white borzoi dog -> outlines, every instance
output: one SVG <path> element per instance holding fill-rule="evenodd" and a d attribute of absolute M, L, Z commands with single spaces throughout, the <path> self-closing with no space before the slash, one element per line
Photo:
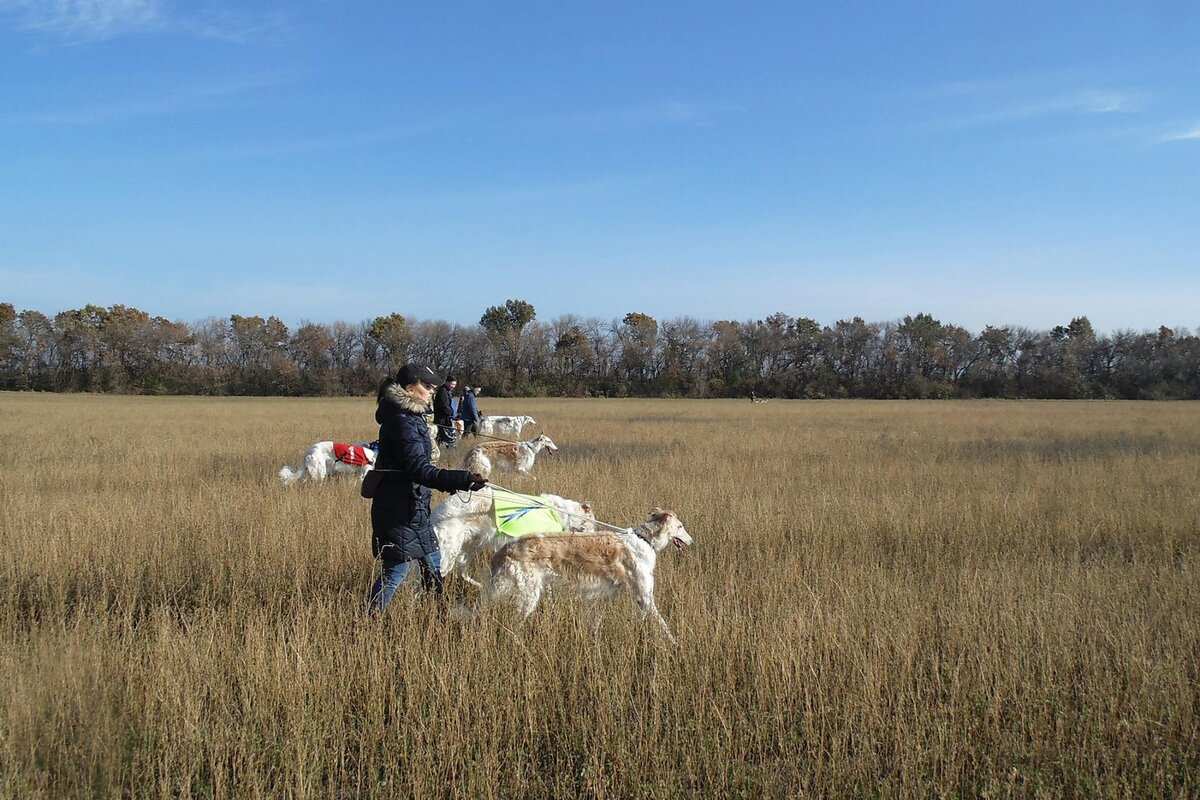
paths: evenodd
<path fill-rule="evenodd" d="M 285 486 L 304 481 L 321 482 L 334 475 L 356 476 L 360 481 L 373 468 L 377 454 L 378 443 L 346 443 L 330 441 L 321 441 L 312 445 L 305 454 L 299 466 L 284 466 L 278 474 Z"/>
<path fill-rule="evenodd" d="M 454 571 L 472 585 L 480 585 L 471 575 L 480 556 L 490 556 L 493 552 L 514 539 L 499 532 L 496 525 L 493 489 L 489 486 L 471 493 L 461 492 L 453 494 L 432 510 L 431 519 L 441 555 L 441 572 L 444 577 Z M 539 498 L 547 505 L 555 509 L 569 530 L 575 532 L 593 531 L 595 518 L 592 504 L 588 501 L 575 501 L 551 494 L 540 494 Z"/>
<path fill-rule="evenodd" d="M 478 425 L 478 432 L 483 435 L 519 438 L 522 434 L 523 428 L 527 425 L 535 425 L 536 421 L 531 416 L 522 415 L 518 416 L 483 416 Z"/>
<path fill-rule="evenodd" d="M 535 477 L 529 474 L 537 455 L 544 448 L 550 454 L 557 452 L 557 447 L 549 436 L 542 434 L 535 439 L 523 442 L 492 441 L 473 446 L 468 452 L 462 463 L 462 468 L 489 478 L 494 470 L 514 471 L 529 477 Z"/>
<path fill-rule="evenodd" d="M 648 519 L 636 527 L 617 533 L 574 535 L 528 535 L 514 540 L 497 551 L 491 559 L 489 576 L 481 603 L 481 608 L 503 598 L 513 598 L 523 620 L 535 610 L 544 590 L 550 587 L 571 589 L 585 599 L 613 596 L 625 589 L 630 593 L 643 618 L 649 616 L 657 621 L 670 641 L 676 642 L 670 628 L 657 609 L 654 599 L 654 572 L 658 553 L 673 543 L 680 550 L 694 542 L 674 512 L 653 508 Z"/>

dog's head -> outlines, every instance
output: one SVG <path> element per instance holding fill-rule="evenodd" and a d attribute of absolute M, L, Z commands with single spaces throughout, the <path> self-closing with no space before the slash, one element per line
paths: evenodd
<path fill-rule="evenodd" d="M 535 441 L 535 445 L 540 449 L 545 449 L 548 453 L 552 454 L 556 453 L 558 448 L 549 436 L 545 434 L 540 434 Z"/>
<path fill-rule="evenodd" d="M 588 500 L 583 500 L 579 505 L 581 518 L 573 521 L 577 526 L 574 529 L 581 532 L 589 532 L 595 530 L 595 517 L 593 504 Z"/>
<path fill-rule="evenodd" d="M 655 507 L 649 511 L 649 517 L 643 525 L 647 528 L 650 534 L 649 538 L 655 550 L 660 552 L 669 544 L 674 544 L 678 550 L 682 551 L 684 547 L 692 545 L 694 541 L 674 512 Z"/>

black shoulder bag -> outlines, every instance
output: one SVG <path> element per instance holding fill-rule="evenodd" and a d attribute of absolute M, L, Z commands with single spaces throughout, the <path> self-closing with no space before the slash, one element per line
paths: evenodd
<path fill-rule="evenodd" d="M 383 477 L 382 473 L 377 470 L 371 470 L 365 476 L 360 487 L 360 493 L 363 498 L 369 499 L 373 497 Z"/>

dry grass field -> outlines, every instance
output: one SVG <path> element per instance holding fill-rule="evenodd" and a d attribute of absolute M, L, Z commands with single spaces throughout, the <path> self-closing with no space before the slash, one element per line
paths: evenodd
<path fill-rule="evenodd" d="M 1198 796 L 1200 780 L 1200 405 L 1134 403 L 481 400 L 490 413 L 531 413 L 562 449 L 538 460 L 539 489 L 595 502 L 601 520 L 632 525 L 654 504 L 676 510 L 697 542 L 689 552 L 664 552 L 658 570 L 658 604 L 680 640 L 674 649 L 621 598 L 596 608 L 553 596 L 513 635 L 507 617 L 459 621 L 435 603 L 402 591 L 382 620 L 360 611 L 371 576 L 368 506 L 350 481 L 284 489 L 275 474 L 318 439 L 370 440 L 375 434 L 371 399 L 213 399 L 1 394 L 0 404 L 0 795 L 7 797 L 381 797 Z M 472 599 L 470 587 L 454 584 L 456 599 Z"/>

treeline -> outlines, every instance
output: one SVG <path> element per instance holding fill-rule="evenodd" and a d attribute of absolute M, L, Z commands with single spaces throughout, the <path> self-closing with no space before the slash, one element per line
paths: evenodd
<path fill-rule="evenodd" d="M 90 306 L 49 315 L 0 302 L 0 388 L 13 390 L 232 395 L 357 395 L 371 392 L 381 377 L 408 360 L 422 361 L 498 395 L 843 398 L 939 398 L 966 397 L 1200 399 L 1200 338 L 1185 330 L 1121 331 L 1099 336 L 1085 316 L 1047 331 L 989 326 L 977 334 L 922 313 L 895 322 L 869 323 L 858 317 L 824 326 L 809 318 L 778 313 L 761 320 L 704 322 L 687 317 L 661 321 L 635 311 L 616 321 L 565 315 L 548 322 L 538 321 L 533 306 L 519 299 L 486 309 L 477 326 L 406 318 L 398 313 L 357 323 L 301 323 L 294 331 L 277 318 L 238 315 L 191 324 L 171 321 L 128 306 Z"/>

